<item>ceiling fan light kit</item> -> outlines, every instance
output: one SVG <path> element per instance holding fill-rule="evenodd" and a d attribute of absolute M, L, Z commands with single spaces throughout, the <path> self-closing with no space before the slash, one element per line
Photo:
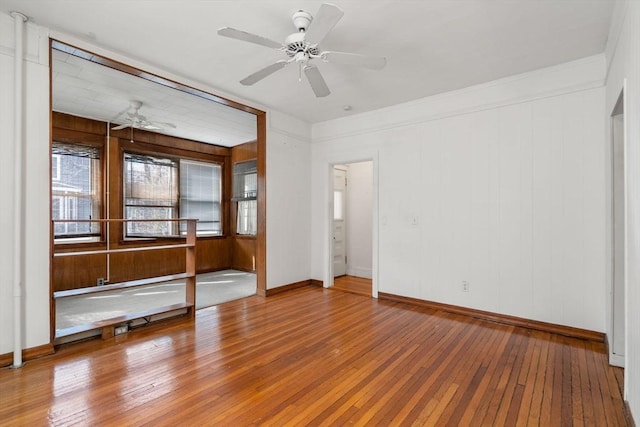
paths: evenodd
<path fill-rule="evenodd" d="M 330 94 L 330 90 L 316 65 L 311 62 L 317 59 L 327 62 L 357 66 L 377 70 L 383 69 L 386 64 L 386 58 L 368 56 L 352 53 L 329 51 L 321 51 L 319 47 L 320 43 L 333 28 L 343 16 L 343 11 L 333 4 L 323 3 L 314 18 L 310 13 L 302 10 L 295 12 L 292 17 L 293 23 L 298 31 L 286 37 L 285 42 L 281 44 L 267 38 L 243 31 L 228 27 L 219 28 L 218 35 L 256 44 L 285 52 L 289 59 L 277 61 L 241 80 L 240 83 L 244 85 L 252 85 L 290 64 L 294 63 L 298 64 L 300 81 L 303 72 L 316 97 L 324 97 Z"/>

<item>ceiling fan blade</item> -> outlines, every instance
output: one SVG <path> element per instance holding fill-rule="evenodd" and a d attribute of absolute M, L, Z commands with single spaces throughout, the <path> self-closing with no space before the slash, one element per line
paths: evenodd
<path fill-rule="evenodd" d="M 330 91 L 318 68 L 313 65 L 308 65 L 304 67 L 304 72 L 309 83 L 317 98 L 318 97 L 324 97 L 330 94 Z"/>
<path fill-rule="evenodd" d="M 268 76 L 281 69 L 287 65 L 288 61 L 284 60 L 280 60 L 275 63 L 268 66 L 248 76 L 240 81 L 241 84 L 246 85 L 252 85 Z"/>
<path fill-rule="evenodd" d="M 157 130 L 170 129 L 175 129 L 176 125 L 171 123 L 165 122 L 147 121 L 143 123 L 140 126 L 146 129 L 153 129 Z"/>
<path fill-rule="evenodd" d="M 386 64 L 386 57 L 376 57 L 357 54 L 341 52 L 326 51 L 321 53 L 321 58 L 325 61 L 340 64 L 353 65 L 367 68 L 377 70 L 384 68 Z"/>
<path fill-rule="evenodd" d="M 343 16 L 344 12 L 335 5 L 328 3 L 323 3 L 305 33 L 305 40 L 313 45 L 320 43 Z"/>
<path fill-rule="evenodd" d="M 111 130 L 119 130 L 127 128 L 133 126 L 130 124 L 124 124 L 111 128 Z"/>
<path fill-rule="evenodd" d="M 227 37 L 252 43 L 264 46 L 271 48 L 278 49 L 282 48 L 282 44 L 274 41 L 267 38 L 243 31 L 228 27 L 224 27 L 217 31 L 218 35 Z"/>

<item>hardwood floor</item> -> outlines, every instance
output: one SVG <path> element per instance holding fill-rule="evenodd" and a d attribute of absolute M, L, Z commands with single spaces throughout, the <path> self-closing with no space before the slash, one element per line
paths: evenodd
<path fill-rule="evenodd" d="M 623 403 L 621 397 L 622 369 L 610 367 L 602 344 L 487 322 L 459 315 L 309 286 L 268 298 L 252 297 L 197 311 L 195 320 L 148 327 L 112 339 L 90 341 L 62 347 L 56 355 L 29 362 L 20 370 L 0 369 L 0 424 L 5 425 L 253 425 L 457 425 L 625 426 Z"/>
<path fill-rule="evenodd" d="M 362 278 L 348 275 L 345 275 L 334 278 L 334 285 L 331 289 L 372 297 L 372 283 L 371 279 Z"/>

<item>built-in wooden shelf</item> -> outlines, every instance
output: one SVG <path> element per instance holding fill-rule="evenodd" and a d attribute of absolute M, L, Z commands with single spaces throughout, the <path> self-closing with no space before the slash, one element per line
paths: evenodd
<path fill-rule="evenodd" d="M 136 320 L 180 310 L 185 310 L 189 317 L 194 310 L 194 305 L 189 303 L 184 302 L 151 309 L 140 312 L 130 313 L 120 316 L 66 328 L 56 330 L 55 339 L 95 330 L 102 330 L 102 338 L 109 338 L 114 336 L 114 327 L 120 325 Z"/>
<path fill-rule="evenodd" d="M 186 223 L 185 243 L 180 243 L 165 245 L 146 246 L 111 249 L 107 240 L 107 249 L 75 251 L 53 253 L 52 257 L 68 257 L 101 254 L 107 255 L 116 253 L 160 250 L 167 249 L 185 249 L 185 269 L 183 273 L 159 276 L 99 286 L 53 292 L 53 298 L 55 299 L 141 286 L 181 279 L 185 279 L 185 302 L 159 307 L 75 326 L 55 330 L 54 340 L 64 337 L 101 329 L 103 338 L 109 338 L 114 336 L 114 327 L 142 319 L 149 321 L 152 316 L 178 311 L 183 311 L 191 319 L 195 318 L 196 296 L 195 288 L 196 284 L 196 219 L 140 220 L 108 219 L 99 220 L 80 220 L 76 221 L 62 220 L 56 220 L 52 222 L 93 222 L 104 223 L 119 222 L 124 223 L 128 222 L 169 221 Z M 51 242 L 54 242 L 53 225 L 51 231 Z"/>

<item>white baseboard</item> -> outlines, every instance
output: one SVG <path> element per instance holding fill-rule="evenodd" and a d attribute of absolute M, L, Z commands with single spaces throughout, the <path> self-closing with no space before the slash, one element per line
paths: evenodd
<path fill-rule="evenodd" d="M 352 267 L 348 266 L 347 269 L 347 275 L 358 277 L 360 277 L 370 279 L 372 278 L 372 270 L 369 268 L 364 268 Z"/>
<path fill-rule="evenodd" d="M 612 353 L 610 353 L 609 356 L 609 364 L 613 366 L 624 368 L 625 366 L 625 360 L 624 356 Z"/>

